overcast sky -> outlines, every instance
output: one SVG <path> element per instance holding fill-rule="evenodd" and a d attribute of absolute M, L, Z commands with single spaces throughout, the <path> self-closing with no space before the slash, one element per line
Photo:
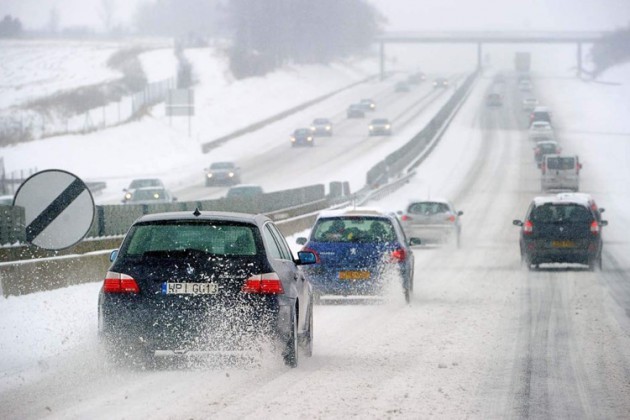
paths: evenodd
<path fill-rule="evenodd" d="M 386 29 L 391 30 L 570 30 L 604 30 L 630 25 L 630 0 L 368 0 L 383 12 L 389 22 Z M 30 29 L 46 27 L 52 9 L 56 9 L 59 15 L 60 27 L 82 25 L 103 28 L 101 15 L 103 0 L 0 0 L 0 17 L 9 14 L 20 18 L 25 26 Z M 108 0 L 114 4 L 114 22 L 127 25 L 131 24 L 134 11 L 139 3 L 151 0 Z M 179 0 L 183 7 L 187 0 Z"/>

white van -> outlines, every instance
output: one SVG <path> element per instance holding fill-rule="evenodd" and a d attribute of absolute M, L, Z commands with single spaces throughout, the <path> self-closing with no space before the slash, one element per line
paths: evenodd
<path fill-rule="evenodd" d="M 579 191 L 579 174 L 582 166 L 577 155 L 566 155 L 550 154 L 544 156 L 541 165 L 541 187 L 542 191 L 555 190 L 564 190 Z"/>

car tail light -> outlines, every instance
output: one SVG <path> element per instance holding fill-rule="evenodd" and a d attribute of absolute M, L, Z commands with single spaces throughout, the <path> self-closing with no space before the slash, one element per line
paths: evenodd
<path fill-rule="evenodd" d="M 590 232 L 594 235 L 598 235 L 600 231 L 600 227 L 598 222 L 595 220 L 594 219 L 590 226 Z"/>
<path fill-rule="evenodd" d="M 245 282 L 242 288 L 242 292 L 254 294 L 284 294 L 284 290 L 280 279 L 276 273 L 272 271 L 272 273 L 259 274 L 250 276 Z"/>
<path fill-rule="evenodd" d="M 411 217 L 406 214 L 401 216 L 401 221 L 411 221 L 412 219 Z"/>
<path fill-rule="evenodd" d="M 395 263 L 397 263 L 405 261 L 407 254 L 404 248 L 398 248 L 391 253 L 390 258 L 390 262 Z"/>
<path fill-rule="evenodd" d="M 525 234 L 529 234 L 533 233 L 533 223 L 529 220 L 527 220 L 523 225 L 523 233 Z"/>
<path fill-rule="evenodd" d="M 455 222 L 456 218 L 454 215 L 451 215 L 447 217 L 447 220 L 453 223 Z"/>
<path fill-rule="evenodd" d="M 136 294 L 140 292 L 139 287 L 135 279 L 128 275 L 114 272 L 107 272 L 106 277 L 103 284 L 103 289 L 104 293 L 131 294 Z"/>
<path fill-rule="evenodd" d="M 546 165 L 544 161 L 543 161 L 541 165 L 541 170 L 543 175 L 546 174 Z"/>

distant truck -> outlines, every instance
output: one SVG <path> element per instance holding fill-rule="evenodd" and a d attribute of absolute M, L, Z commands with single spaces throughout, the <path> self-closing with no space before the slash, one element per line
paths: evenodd
<path fill-rule="evenodd" d="M 530 71 L 531 59 L 530 53 L 526 52 L 517 52 L 515 55 L 515 69 L 519 72 L 528 72 Z"/>

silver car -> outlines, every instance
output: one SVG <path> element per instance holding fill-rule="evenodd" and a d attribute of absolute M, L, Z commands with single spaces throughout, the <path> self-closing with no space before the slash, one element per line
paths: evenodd
<path fill-rule="evenodd" d="M 444 244 L 453 238 L 458 248 L 460 245 L 461 223 L 460 218 L 464 213 L 461 211 L 457 211 L 451 202 L 443 199 L 427 199 L 429 200 L 415 201 L 411 202 L 407 207 L 406 211 L 402 213 L 400 219 L 404 230 L 408 238 L 420 239 L 423 244 L 432 243 Z"/>

